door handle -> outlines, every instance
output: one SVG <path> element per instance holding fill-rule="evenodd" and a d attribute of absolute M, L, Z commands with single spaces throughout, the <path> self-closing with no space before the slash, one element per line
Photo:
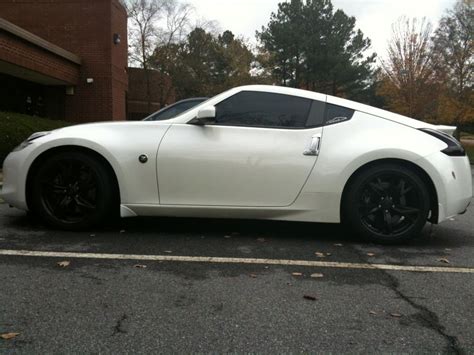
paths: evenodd
<path fill-rule="evenodd" d="M 303 152 L 303 155 L 310 156 L 318 156 L 320 152 L 321 136 L 320 134 L 313 136 L 310 143 L 308 148 Z"/>

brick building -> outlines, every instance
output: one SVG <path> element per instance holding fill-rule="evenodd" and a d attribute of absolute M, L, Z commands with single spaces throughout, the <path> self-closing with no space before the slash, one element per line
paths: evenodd
<path fill-rule="evenodd" d="M 149 70 L 150 89 L 149 98 L 148 100 L 146 73 L 144 69 L 138 68 L 128 68 L 129 81 L 129 85 L 127 105 L 127 120 L 140 120 L 152 113 L 157 111 L 165 106 L 175 102 L 175 92 L 169 77 L 155 70 Z"/>
<path fill-rule="evenodd" d="M 1 0 L 0 8 L 0 110 L 9 110 L 80 122 L 126 119 L 126 94 L 128 85 L 127 64 L 127 16 L 125 10 L 118 0 Z"/>

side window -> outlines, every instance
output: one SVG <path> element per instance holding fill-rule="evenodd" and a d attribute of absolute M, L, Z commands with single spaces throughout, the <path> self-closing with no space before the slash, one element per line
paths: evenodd
<path fill-rule="evenodd" d="M 323 125 L 325 120 L 326 107 L 326 103 L 325 102 L 317 101 L 313 101 L 312 104 L 307 123 L 307 127 L 309 128 L 314 127 L 319 127 Z"/>
<path fill-rule="evenodd" d="M 354 110 L 340 106 L 335 105 L 331 104 L 327 104 L 326 119 L 325 124 L 328 125 L 334 124 L 350 120 L 353 116 L 355 112 Z"/>
<path fill-rule="evenodd" d="M 279 94 L 259 92 L 244 91 L 233 96 L 220 103 L 216 107 L 216 121 L 218 125 L 243 126 L 285 128 L 305 128 L 312 101 L 308 99 L 292 96 Z"/>

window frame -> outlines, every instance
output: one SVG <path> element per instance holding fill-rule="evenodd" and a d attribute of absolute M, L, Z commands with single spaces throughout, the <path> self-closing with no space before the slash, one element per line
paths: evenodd
<path fill-rule="evenodd" d="M 300 127 L 278 126 L 249 125 L 247 124 L 220 124 L 216 121 L 212 126 L 227 127 L 243 127 L 252 128 L 267 129 L 290 130 L 306 130 L 315 128 L 317 127 L 307 127 L 307 124 L 312 107 L 314 101 L 318 101 L 312 99 L 299 96 L 270 92 L 260 91 L 244 90 L 238 92 L 231 96 L 215 104 L 216 110 L 217 112 L 217 106 L 231 99 L 240 94 L 245 93 L 254 93 L 275 95 L 279 96 L 292 97 L 300 99 L 309 101 L 309 108 L 306 114 L 306 119 L 304 125 Z"/>
<path fill-rule="evenodd" d="M 301 99 L 310 101 L 311 103 L 307 112 L 305 126 L 299 127 L 277 126 L 250 125 L 246 124 L 219 124 L 217 121 L 209 126 L 230 127 L 242 127 L 264 129 L 291 130 L 309 130 L 317 128 L 321 128 L 350 121 L 354 116 L 357 110 L 347 107 L 322 101 L 296 95 L 291 95 L 287 94 L 263 91 L 242 90 L 214 104 L 217 110 L 217 106 L 233 98 L 233 97 L 242 93 L 260 93 L 283 96 L 299 98 Z M 343 120 L 328 123 L 329 119 L 328 115 L 330 106 L 342 108 L 351 112 L 350 116 Z M 324 105 L 324 110 L 323 118 L 320 124 L 308 126 L 311 112 L 315 103 Z"/>

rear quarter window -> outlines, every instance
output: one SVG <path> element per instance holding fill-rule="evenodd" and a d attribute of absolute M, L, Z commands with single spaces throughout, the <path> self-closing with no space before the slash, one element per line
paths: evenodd
<path fill-rule="evenodd" d="M 341 106 L 331 104 L 327 104 L 326 107 L 326 116 L 325 125 L 331 125 L 351 120 L 355 112 L 354 110 Z"/>

